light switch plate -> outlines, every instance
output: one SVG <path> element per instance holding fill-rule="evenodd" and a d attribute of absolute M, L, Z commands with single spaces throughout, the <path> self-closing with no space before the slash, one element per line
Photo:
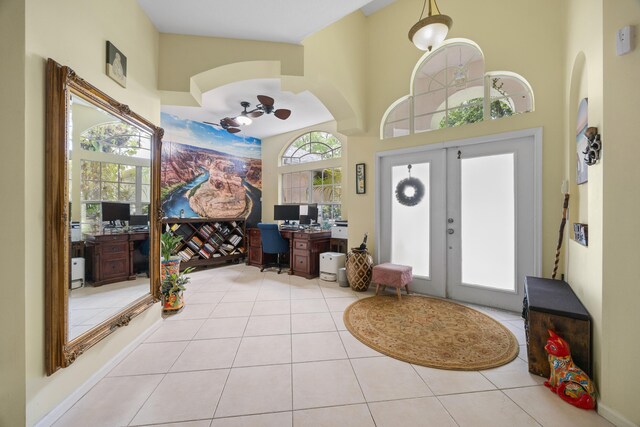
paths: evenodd
<path fill-rule="evenodd" d="M 618 30 L 616 40 L 616 45 L 617 55 L 620 56 L 628 53 L 632 51 L 633 26 L 626 26 Z"/>

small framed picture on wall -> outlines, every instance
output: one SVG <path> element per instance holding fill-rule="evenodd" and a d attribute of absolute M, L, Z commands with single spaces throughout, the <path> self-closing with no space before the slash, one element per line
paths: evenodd
<path fill-rule="evenodd" d="M 356 194 L 366 194 L 366 186 L 365 163 L 357 163 L 356 166 Z"/>
<path fill-rule="evenodd" d="M 126 87 L 127 65 L 127 57 L 108 40 L 106 43 L 106 74 L 123 87 Z"/>

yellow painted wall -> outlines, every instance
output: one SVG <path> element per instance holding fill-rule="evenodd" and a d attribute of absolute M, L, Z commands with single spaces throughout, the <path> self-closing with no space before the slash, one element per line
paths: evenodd
<path fill-rule="evenodd" d="M 328 82 L 335 91 L 345 97 L 353 111 L 354 117 L 353 123 L 339 123 L 338 129 L 342 132 L 348 134 L 357 133 L 371 126 L 378 124 L 366 122 L 367 104 L 367 87 L 370 83 L 367 56 L 367 21 L 363 14 L 357 11 L 326 28 L 306 38 L 303 42 L 305 49 L 304 61 L 305 69 L 305 76 L 312 81 L 323 83 Z"/>
<path fill-rule="evenodd" d="M 191 77 L 218 67 L 238 62 L 267 60 L 271 61 L 275 60 L 281 62 L 281 71 L 283 75 L 303 75 L 304 69 L 303 46 L 284 43 L 264 42 L 245 40 L 171 34 L 161 33 L 160 38 L 159 74 L 158 87 L 164 91 L 189 91 L 189 84 Z"/>
<path fill-rule="evenodd" d="M 159 305 L 155 306 L 86 352 L 71 366 L 46 378 L 44 370 L 44 219 L 44 71 L 46 58 L 50 57 L 62 64 L 70 66 L 82 77 L 117 100 L 127 104 L 135 111 L 155 123 L 159 123 L 160 111 L 160 99 L 157 90 L 157 68 L 159 53 L 159 34 L 135 2 L 124 0 L 93 2 L 74 0 L 55 2 L 40 0 L 27 0 L 26 6 L 26 61 L 26 134 L 23 145 L 25 169 L 20 176 L 25 176 L 24 189 L 20 191 L 20 183 L 14 178 L 11 182 L 19 192 L 13 200 L 24 200 L 24 215 L 17 215 L 11 221 L 13 229 L 22 229 L 20 222 L 24 219 L 25 228 L 15 247 L 25 246 L 29 264 L 22 280 L 15 283 L 25 283 L 26 302 L 19 310 L 26 314 L 25 338 L 26 342 L 26 425 L 35 423 L 159 318 Z M 123 88 L 105 75 L 105 46 L 107 40 L 112 41 L 128 58 L 127 88 Z"/>
<path fill-rule="evenodd" d="M 589 98 L 588 118 L 590 126 L 602 127 L 603 86 L 602 61 L 602 21 L 594 18 L 602 15 L 602 0 L 573 0 L 566 3 L 566 26 L 564 69 L 564 79 L 566 83 L 564 115 L 565 119 L 565 176 L 570 184 L 571 203 L 566 236 L 566 279 L 589 312 L 593 319 L 593 332 L 594 378 L 599 385 L 602 375 L 601 367 L 602 357 L 602 241 L 603 231 L 602 217 L 603 161 L 597 165 L 589 167 L 588 184 L 576 185 L 576 127 L 577 111 L 580 100 L 585 97 Z M 589 229 L 589 247 L 584 247 L 573 240 L 573 222 L 588 221 Z"/>
<path fill-rule="evenodd" d="M 618 0 L 614 2 L 603 1 L 603 77 L 604 85 L 603 122 L 602 136 L 604 143 L 602 164 L 604 169 L 602 198 L 603 212 L 603 297 L 602 352 L 600 388 L 602 403 L 614 412 L 621 415 L 636 425 L 640 425 L 640 372 L 637 368 L 640 360 L 640 311 L 637 303 L 640 299 L 640 271 L 637 266 L 640 255 L 640 229 L 638 225 L 640 174 L 635 155 L 639 141 L 637 125 L 640 112 L 640 86 L 638 82 L 640 67 L 640 52 L 637 35 L 635 41 L 635 50 L 624 56 L 616 56 L 615 43 L 617 30 L 627 25 L 635 26 L 636 33 L 640 28 L 640 3 L 636 0 Z"/>
<path fill-rule="evenodd" d="M 3 326 L 0 333 L 0 403 L 0 426 L 24 426 L 26 415 L 25 407 L 26 395 L 25 372 L 25 292 L 24 285 L 27 265 L 25 259 L 28 252 L 24 236 L 25 222 L 24 214 L 25 196 L 25 147 L 23 143 L 25 131 L 25 59 L 24 55 L 25 43 L 25 6 L 22 0 L 8 0 L 0 3 L 0 52 L 2 52 L 3 69 L 0 81 L 0 124 L 3 134 L 0 144 L 3 154 L 0 158 L 0 193 L 5 203 L 0 212 L 0 219 L 3 226 L 0 250 L 0 259 L 5 260 L 5 266 L 0 284 L 0 289 L 3 295 L 10 295 L 10 302 L 0 312 L 0 322 Z"/>
<path fill-rule="evenodd" d="M 380 122 L 385 111 L 392 102 L 409 92 L 409 82 L 412 70 L 423 52 L 417 50 L 407 38 L 408 28 L 418 19 L 422 3 L 416 0 L 401 0 L 370 16 L 367 22 L 367 104 L 367 131 L 365 135 L 350 136 L 348 142 L 349 176 L 352 183 L 355 178 L 354 164 L 362 162 L 367 164 L 367 195 L 356 195 L 352 188 L 348 192 L 351 246 L 368 231 L 372 248 L 374 241 L 374 157 L 376 152 L 435 143 L 543 126 L 543 272 L 549 276 L 553 267 L 557 229 L 562 200 L 560 192 L 563 170 L 564 136 L 561 117 L 563 113 L 562 45 L 561 14 L 547 14 L 548 8 L 556 8 L 556 2 L 549 0 L 534 3 L 521 1 L 507 3 L 497 0 L 474 2 L 439 1 L 439 6 L 442 12 L 454 17 L 454 24 L 449 36 L 468 38 L 478 43 L 485 54 L 486 70 L 506 70 L 518 73 L 529 81 L 535 93 L 535 112 L 509 118 L 380 141 L 378 135 Z"/>

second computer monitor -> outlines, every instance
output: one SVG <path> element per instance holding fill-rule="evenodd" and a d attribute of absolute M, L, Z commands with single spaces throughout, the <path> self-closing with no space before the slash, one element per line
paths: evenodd
<path fill-rule="evenodd" d="M 311 224 L 312 220 L 317 223 L 318 219 L 318 209 L 317 204 L 313 204 L 309 205 L 300 205 L 300 214 L 299 218 L 300 224 Z M 305 213 L 306 210 L 306 215 Z"/>

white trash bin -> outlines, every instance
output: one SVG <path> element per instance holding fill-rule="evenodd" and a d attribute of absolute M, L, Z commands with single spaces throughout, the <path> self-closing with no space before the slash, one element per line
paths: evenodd
<path fill-rule="evenodd" d="M 342 269 L 345 265 L 345 254 L 336 252 L 327 252 L 320 254 L 320 279 L 326 281 L 337 281 L 338 271 L 341 267 Z"/>

